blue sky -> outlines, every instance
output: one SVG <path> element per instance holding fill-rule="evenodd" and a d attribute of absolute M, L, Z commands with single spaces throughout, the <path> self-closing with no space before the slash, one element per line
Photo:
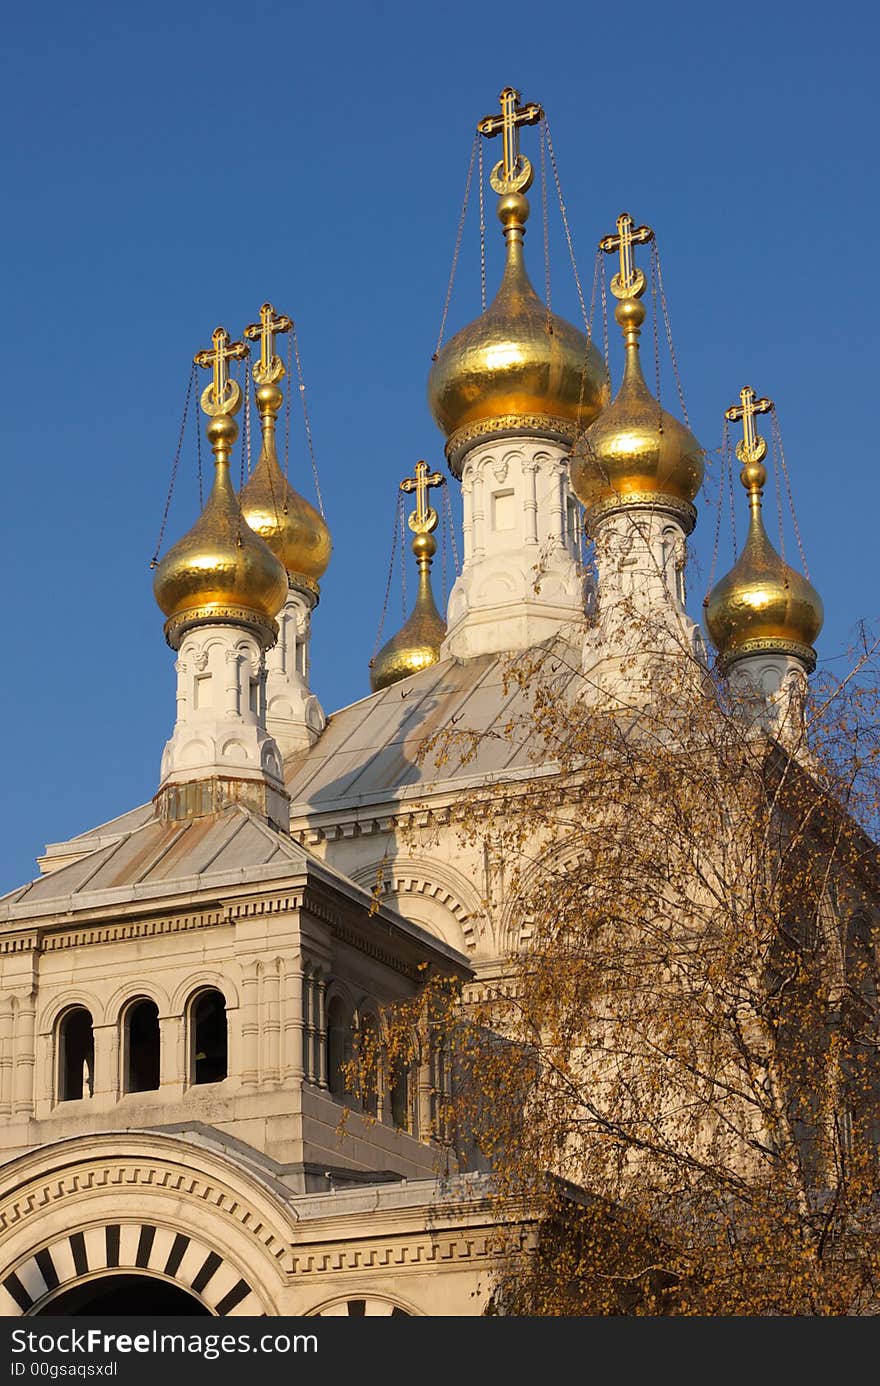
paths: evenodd
<path fill-rule="evenodd" d="M 441 439 L 425 404 L 425 384 L 442 308 L 474 126 L 508 82 L 547 108 L 582 277 L 590 283 L 596 242 L 624 207 L 656 228 L 691 424 L 707 449 L 720 443 L 722 411 L 746 381 L 776 399 L 811 573 L 827 605 L 820 655 L 838 669 L 858 619 L 875 617 L 876 315 L 876 10 L 867 6 L 704 5 L 434 4 L 110 5 L 84 5 L 16 6 L 5 19 L 0 95 L 5 139 L 1 233 L 5 277 L 2 549 L 6 670 L 1 686 L 5 743 L 0 890 L 31 877 L 36 852 L 151 797 L 174 711 L 172 654 L 165 645 L 148 569 L 162 513 L 190 361 L 219 321 L 238 332 L 267 297 L 297 320 L 324 499 L 336 549 L 314 620 L 313 684 L 328 711 L 364 696 L 383 596 L 398 480 L 421 455 L 445 470 Z M 479 240 L 475 215 L 466 227 L 450 332 L 479 312 Z M 554 309 L 577 321 L 577 303 L 557 211 L 550 214 Z M 188 437 L 168 530 L 173 541 L 197 513 L 193 435 Z M 698 615 L 713 543 L 714 510 L 701 502 L 690 607 Z M 295 411 L 290 478 L 313 497 L 303 434 Z M 538 187 L 526 252 L 536 285 L 544 284 Z M 489 292 L 497 282 L 502 249 L 488 199 Z M 400 593 L 396 578 L 386 635 L 400 622 Z M 523 145 L 537 163 L 534 131 Z"/>

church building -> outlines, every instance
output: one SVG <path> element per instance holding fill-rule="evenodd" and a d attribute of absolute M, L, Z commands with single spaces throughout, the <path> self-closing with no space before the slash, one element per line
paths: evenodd
<path fill-rule="evenodd" d="M 432 975 L 488 985 L 527 941 L 509 893 L 503 852 L 460 840 L 456 810 L 471 790 L 526 781 L 544 772 L 502 729 L 527 712 L 524 690 L 505 677 L 511 655 L 560 648 L 599 699 L 639 700 L 651 676 L 620 610 L 633 601 L 709 669 L 704 636 L 685 608 L 684 567 L 705 460 L 694 434 L 651 395 L 639 361 L 646 281 L 635 254 L 653 235 L 624 213 L 602 247 L 619 266 L 611 285 L 625 348 L 624 378 L 612 400 L 605 361 L 588 334 L 549 311 L 529 281 L 524 250 L 533 167 L 519 148 L 521 129 L 541 123 L 544 111 L 508 88 L 478 133 L 501 148 L 490 178 L 506 248 L 503 276 L 490 306 L 437 351 L 428 382 L 430 408 L 444 438 L 449 482 L 421 461 L 404 484 L 418 583 L 410 618 L 373 659 L 370 695 L 328 716 L 310 687 L 309 632 L 332 547 L 325 519 L 286 479 L 275 440 L 286 371 L 276 346 L 293 324 L 269 302 L 241 333 L 218 328 L 194 361 L 211 374 L 200 398 L 213 459 L 213 486 L 198 521 L 157 563 L 154 589 L 178 678 L 166 747 L 140 748 L 158 764 L 153 800 L 43 852 L 39 876 L 0 899 L 0 1314 L 12 1316 L 67 1314 L 342 1315 L 482 1315 L 490 1303 L 495 1250 L 486 1175 L 458 1170 L 438 1129 L 440 1101 L 450 1082 L 450 1057 L 427 1037 L 411 1066 L 385 1073 L 370 1101 L 346 1093 L 344 1065 L 389 1002 L 414 996 Z M 768 403 L 746 388 L 736 409 L 752 528 L 739 562 L 711 593 L 706 628 L 728 675 L 761 697 L 768 727 L 782 734 L 797 716 L 823 616 L 819 595 L 772 548 L 762 520 L 763 454 L 754 421 Z M 431 502 L 440 483 L 462 488 L 461 566 L 442 614 L 431 589 L 438 514 Z M 259 461 L 239 495 L 229 473 L 245 390 L 250 390 L 263 437 Z M 472 753 L 455 758 L 423 748 L 453 724 L 475 733 Z M 582 561 L 585 522 L 596 561 Z"/>

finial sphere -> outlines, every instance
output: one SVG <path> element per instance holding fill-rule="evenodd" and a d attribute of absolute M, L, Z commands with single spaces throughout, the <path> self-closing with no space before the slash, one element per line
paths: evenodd
<path fill-rule="evenodd" d="M 283 402 L 283 393 L 277 382 L 267 381 L 257 385 L 255 392 L 258 409 L 266 408 L 272 410 L 273 414 L 279 410 Z"/>
<path fill-rule="evenodd" d="M 644 321 L 646 313 L 645 307 L 639 299 L 630 297 L 619 300 L 615 309 L 615 318 L 620 327 L 625 331 L 630 328 L 640 327 Z"/>
<path fill-rule="evenodd" d="M 506 228 L 510 226 L 523 226 L 528 218 L 530 211 L 530 205 L 528 200 L 521 192 L 511 192 L 500 197 L 497 208 L 497 215 L 502 224 Z"/>
<path fill-rule="evenodd" d="M 239 435 L 239 430 L 237 422 L 231 414 L 218 414 L 211 417 L 206 427 L 206 435 L 211 445 L 224 445 L 230 449 Z"/>
<path fill-rule="evenodd" d="M 749 491 L 756 489 L 763 490 L 767 480 L 767 473 L 766 469 L 761 461 L 749 461 L 743 468 L 740 474 L 741 483 Z"/>
<path fill-rule="evenodd" d="M 424 557 L 433 557 L 436 551 L 437 545 L 433 535 L 429 533 L 417 533 L 412 542 L 412 549 L 413 553 L 418 560 Z"/>

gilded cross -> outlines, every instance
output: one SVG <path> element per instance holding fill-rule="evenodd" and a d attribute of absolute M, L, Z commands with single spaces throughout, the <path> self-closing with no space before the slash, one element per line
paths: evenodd
<path fill-rule="evenodd" d="M 445 478 L 438 472 L 430 473 L 427 462 L 420 460 L 416 463 L 413 476 L 409 476 L 400 482 L 400 490 L 407 493 L 416 492 L 416 508 L 409 518 L 409 526 L 415 534 L 427 534 L 435 529 L 439 518 L 436 511 L 428 504 L 428 493 L 430 488 L 438 487 L 445 484 Z"/>
<path fill-rule="evenodd" d="M 254 365 L 252 374 L 258 385 L 276 381 L 284 377 L 285 369 L 282 360 L 274 352 L 274 339 L 276 334 L 290 332 L 293 326 L 292 319 L 284 314 L 277 314 L 272 303 L 266 302 L 260 308 L 260 321 L 249 325 L 244 329 L 243 336 L 249 340 L 260 339 L 260 362 Z"/>
<path fill-rule="evenodd" d="M 477 125 L 477 132 L 488 139 L 502 133 L 503 158 L 493 169 L 490 175 L 491 186 L 499 194 L 526 191 L 531 184 L 533 173 L 530 161 L 521 155 L 519 149 L 519 128 L 524 125 L 538 124 L 544 115 L 543 108 L 537 103 L 520 104 L 520 93 L 512 87 L 506 87 L 500 94 L 501 113 L 484 117 Z"/>
<path fill-rule="evenodd" d="M 212 384 L 205 389 L 201 397 L 203 411 L 210 415 L 234 413 L 239 406 L 241 395 L 240 386 L 229 378 L 228 365 L 229 360 L 240 360 L 247 356 L 248 349 L 244 342 L 231 342 L 229 335 L 222 326 L 218 326 L 212 334 L 213 347 L 197 352 L 193 358 L 196 365 L 214 370 Z"/>
<path fill-rule="evenodd" d="M 617 233 L 606 236 L 599 242 L 599 248 L 609 255 L 619 250 L 620 270 L 612 279 L 610 288 L 616 298 L 638 297 L 643 293 L 646 285 L 644 273 L 634 265 L 633 246 L 637 244 L 647 244 L 655 238 L 653 230 L 645 225 L 636 228 L 630 213 L 624 212 L 617 218 Z"/>
<path fill-rule="evenodd" d="M 736 456 L 744 464 L 760 462 L 766 454 L 767 446 L 765 439 L 757 435 L 755 424 L 755 415 L 769 413 L 774 407 L 772 401 L 764 397 L 757 399 L 754 390 L 748 385 L 740 390 L 741 405 L 732 406 L 725 411 L 725 418 L 730 421 L 743 420 L 743 439 L 736 445 Z"/>

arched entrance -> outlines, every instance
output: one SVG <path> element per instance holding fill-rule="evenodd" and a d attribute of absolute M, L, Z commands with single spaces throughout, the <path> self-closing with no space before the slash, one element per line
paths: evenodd
<path fill-rule="evenodd" d="M 211 1316 L 208 1307 L 180 1285 L 143 1274 L 115 1274 L 96 1278 L 70 1287 L 31 1311 L 31 1316 L 89 1316 L 100 1317 L 120 1315 L 134 1317 L 157 1315 L 174 1316 Z"/>

